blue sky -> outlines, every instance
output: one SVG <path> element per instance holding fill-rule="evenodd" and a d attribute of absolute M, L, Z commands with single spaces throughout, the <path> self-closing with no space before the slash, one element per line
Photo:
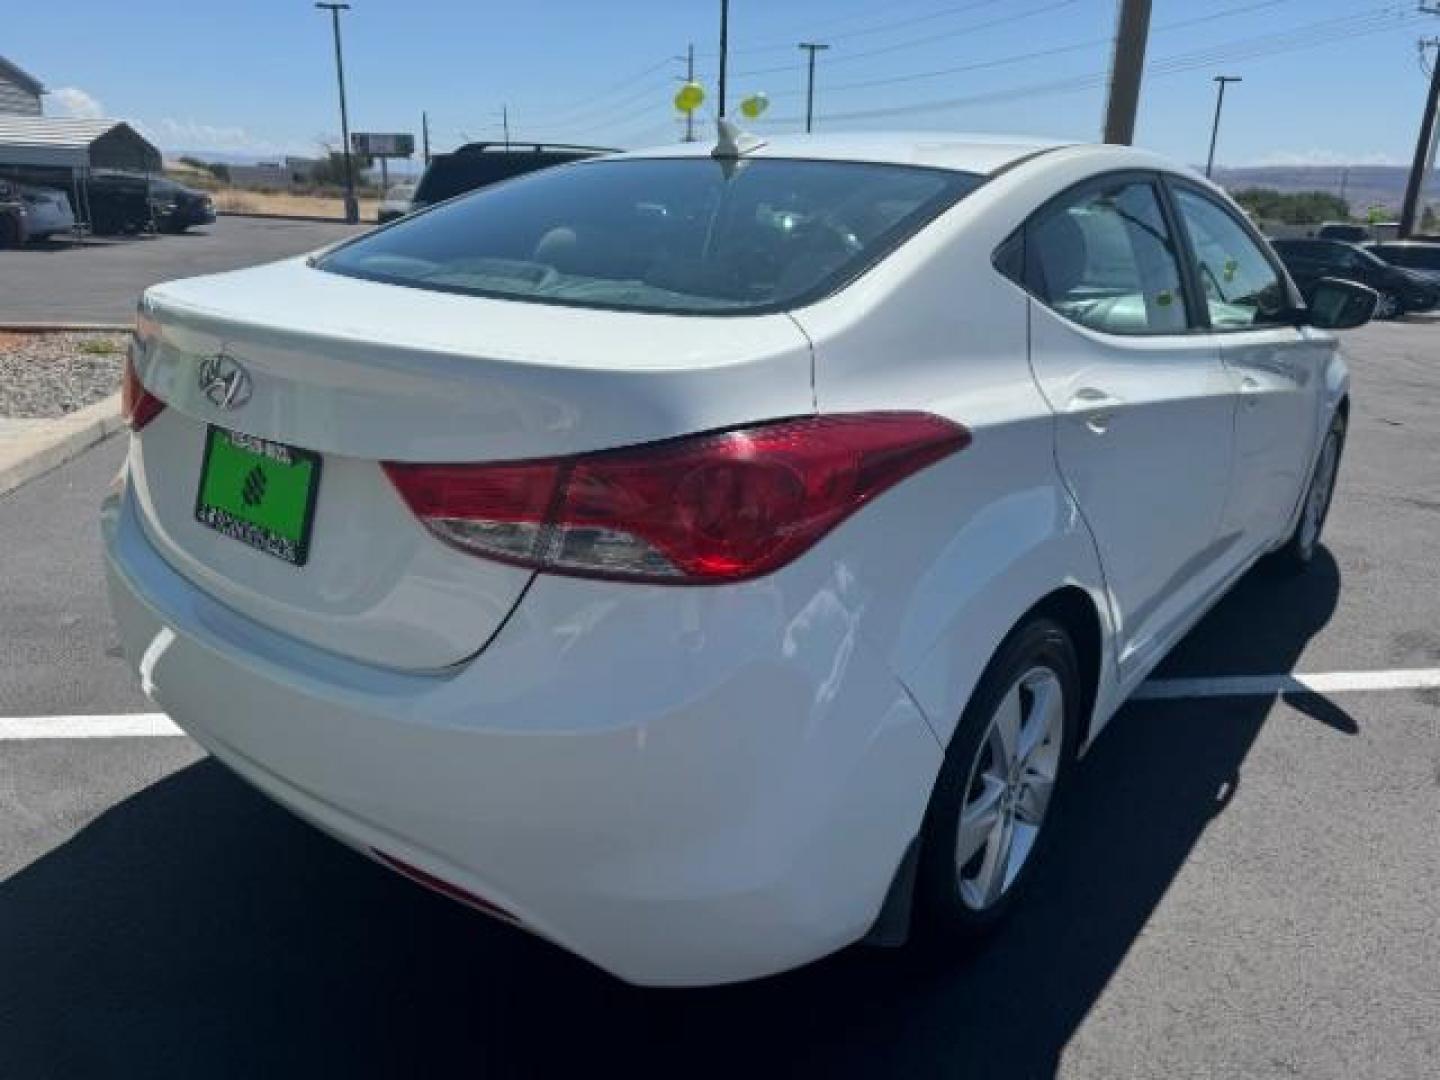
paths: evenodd
<path fill-rule="evenodd" d="M 352 129 L 418 131 L 420 111 L 428 110 L 436 150 L 470 139 L 498 138 L 501 104 L 508 105 L 515 136 L 630 146 L 673 140 L 679 131 L 670 99 L 684 66 L 672 58 L 695 42 L 700 76 L 713 100 L 718 0 L 494 3 L 483 0 L 356 0 L 343 22 Z M 756 129 L 795 129 L 803 113 L 803 39 L 830 42 L 817 77 L 817 124 L 823 129 L 895 127 L 1098 137 L 1116 3 L 1107 0 L 731 0 L 731 97 L 764 90 L 772 105 Z M 1189 162 L 1203 161 L 1214 103 L 1213 74 L 1244 76 L 1229 92 L 1218 160 L 1225 164 L 1406 163 L 1426 91 L 1414 44 L 1421 34 L 1440 34 L 1440 18 L 1421 16 L 1410 0 L 1154 0 L 1151 42 L 1136 142 Z M 163 148 L 248 154 L 309 153 L 338 132 L 329 18 L 305 0 L 66 0 L 6 6 L 5 54 L 54 90 L 47 111 L 103 114 L 138 121 Z"/>

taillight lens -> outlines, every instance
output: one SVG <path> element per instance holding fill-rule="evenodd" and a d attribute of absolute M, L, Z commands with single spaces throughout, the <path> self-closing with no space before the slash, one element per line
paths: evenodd
<path fill-rule="evenodd" d="M 131 359 L 127 356 L 123 369 L 121 393 L 121 410 L 122 416 L 134 431 L 138 431 L 144 427 L 165 408 L 165 403 L 145 388 L 138 377 Z"/>
<path fill-rule="evenodd" d="M 146 313 L 143 304 L 137 310 L 135 330 L 123 365 L 121 392 L 121 417 L 136 431 L 140 430 L 165 408 L 165 402 L 145 388 L 139 377 L 135 367 L 136 352 L 143 352 L 153 345 L 158 336 L 158 328 L 154 320 Z"/>
<path fill-rule="evenodd" d="M 555 573 L 679 584 L 724 583 L 764 575 L 794 559 L 866 502 L 913 473 L 967 446 L 971 438 L 966 428 L 926 413 L 890 412 L 806 418 L 635 448 L 552 460 L 479 465 L 386 463 L 385 469 L 407 504 L 436 536 L 472 553 Z"/>

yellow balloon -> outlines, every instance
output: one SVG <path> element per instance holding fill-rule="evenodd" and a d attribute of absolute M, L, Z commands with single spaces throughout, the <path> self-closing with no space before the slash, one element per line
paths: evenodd
<path fill-rule="evenodd" d="M 704 88 L 697 82 L 687 82 L 680 87 L 674 98 L 674 105 L 677 110 L 684 113 L 689 113 L 698 109 L 703 102 L 705 97 Z"/>
<path fill-rule="evenodd" d="M 741 105 L 742 114 L 749 119 L 758 119 L 768 108 L 769 103 L 768 96 L 763 92 L 759 92 L 744 99 Z"/>

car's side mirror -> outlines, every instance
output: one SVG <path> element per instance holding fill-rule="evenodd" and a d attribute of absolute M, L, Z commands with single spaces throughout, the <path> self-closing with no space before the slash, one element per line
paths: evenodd
<path fill-rule="evenodd" d="M 1310 325 L 1327 330 L 1345 330 L 1359 327 L 1371 320 L 1379 302 L 1379 294 L 1374 290 L 1354 282 L 1327 277 L 1317 282 L 1311 294 L 1305 321 Z"/>

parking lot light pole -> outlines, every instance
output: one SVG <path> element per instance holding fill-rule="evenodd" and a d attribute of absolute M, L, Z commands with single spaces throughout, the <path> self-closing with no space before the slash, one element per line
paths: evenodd
<path fill-rule="evenodd" d="M 1243 81 L 1242 77 L 1220 75 L 1213 77 L 1218 86 L 1217 102 L 1212 127 L 1212 132 L 1205 174 L 1207 178 L 1211 177 L 1213 168 L 1218 135 L 1218 131 L 1227 83 L 1237 83 Z"/>
<path fill-rule="evenodd" d="M 809 134 L 813 128 L 813 116 L 816 52 L 830 49 L 830 45 L 814 42 L 801 42 L 798 47 L 808 52 L 808 73 L 806 103 L 806 115 L 805 130 Z"/>
<path fill-rule="evenodd" d="M 349 134 L 339 18 L 340 11 L 350 9 L 350 3 L 328 2 L 316 2 L 314 6 L 318 9 L 328 10 L 332 17 L 332 21 L 342 132 L 342 148 L 344 164 L 346 193 L 344 201 L 346 222 L 352 224 L 358 223 L 359 219 Z"/>

